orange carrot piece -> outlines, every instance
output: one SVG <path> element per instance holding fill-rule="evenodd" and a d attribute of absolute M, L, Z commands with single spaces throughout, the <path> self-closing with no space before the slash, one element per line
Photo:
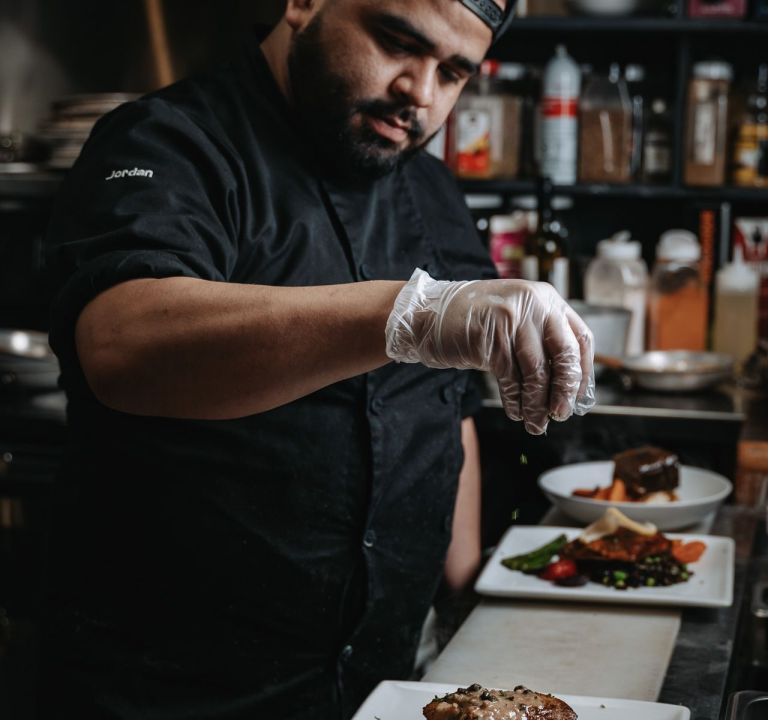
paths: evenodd
<path fill-rule="evenodd" d="M 624 482 L 620 479 L 616 478 L 613 482 L 609 489 L 609 493 L 608 500 L 612 502 L 623 502 L 627 500 L 626 488 Z"/>
<path fill-rule="evenodd" d="M 604 487 L 606 488 L 601 488 L 594 494 L 594 499 L 607 501 L 609 499 L 610 491 L 610 487 Z"/>
<path fill-rule="evenodd" d="M 671 551 L 673 556 L 678 562 L 685 563 L 693 563 L 698 561 L 701 557 L 706 549 L 706 543 L 699 541 L 690 541 L 692 542 L 676 544 L 673 541 L 673 546 Z"/>
<path fill-rule="evenodd" d="M 572 491 L 572 495 L 582 497 L 593 498 L 598 489 L 588 489 L 578 488 Z"/>

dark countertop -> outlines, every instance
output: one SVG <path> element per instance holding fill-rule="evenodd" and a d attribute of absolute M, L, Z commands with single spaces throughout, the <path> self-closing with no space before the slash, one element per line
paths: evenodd
<path fill-rule="evenodd" d="M 768 578 L 768 544 L 765 540 L 765 513 L 741 506 L 722 506 L 710 534 L 734 538 L 736 545 L 734 601 L 730 608 L 683 608 L 680 628 L 658 701 L 664 703 L 683 705 L 691 710 L 691 720 L 716 720 L 724 718 L 729 695 L 739 690 L 760 689 L 767 691 L 768 687 L 746 687 L 744 667 L 753 628 L 745 620 L 749 615 L 752 584 L 757 577 Z M 460 597 L 444 598 L 438 605 L 437 639 L 440 649 L 444 648 L 482 598 L 474 593 L 467 593 Z M 757 572 L 757 567 L 765 569 L 762 575 Z"/>
<path fill-rule="evenodd" d="M 660 702 L 683 705 L 691 709 L 691 720 L 713 720 L 723 716 L 729 694 L 737 690 L 758 689 L 738 686 L 744 675 L 742 664 L 747 656 L 745 646 L 747 622 L 754 565 L 762 559 L 753 553 L 759 533 L 765 534 L 764 514 L 749 508 L 727 505 L 722 507 L 716 518 L 711 534 L 733 538 L 736 543 L 736 558 L 733 606 L 721 609 L 687 608 L 682 614 L 682 624 L 659 698 Z"/>

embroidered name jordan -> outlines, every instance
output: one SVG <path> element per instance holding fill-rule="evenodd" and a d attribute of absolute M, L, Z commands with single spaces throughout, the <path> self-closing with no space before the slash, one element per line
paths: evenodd
<path fill-rule="evenodd" d="M 127 177 L 144 177 L 153 178 L 154 171 L 145 169 L 133 168 L 134 169 L 112 170 L 112 174 L 104 179 L 108 181 L 115 179 L 119 179 Z"/>

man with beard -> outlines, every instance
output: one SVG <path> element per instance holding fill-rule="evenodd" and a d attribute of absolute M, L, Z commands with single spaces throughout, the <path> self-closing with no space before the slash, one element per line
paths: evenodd
<path fill-rule="evenodd" d="M 409 677 L 422 624 L 443 572 L 454 588 L 466 583 L 479 562 L 478 461 L 464 369 L 495 373 L 507 414 L 535 433 L 592 405 L 590 332 L 548 284 L 496 280 L 461 197 L 444 167 L 420 149 L 442 124 L 510 13 L 502 0 L 288 0 L 284 17 L 265 42 L 219 73 L 183 82 L 123 107 L 100 122 L 66 182 L 48 235 L 61 284 L 52 315 L 51 341 L 61 361 L 72 438 L 61 472 L 51 547 L 50 610 L 41 693 L 43 718 L 319 718 L 348 718 L 380 679 Z"/>

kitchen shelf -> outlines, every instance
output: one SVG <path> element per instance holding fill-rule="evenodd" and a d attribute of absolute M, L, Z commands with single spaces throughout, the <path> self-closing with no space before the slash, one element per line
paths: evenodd
<path fill-rule="evenodd" d="M 741 34 L 768 35 L 768 23 L 755 22 L 750 20 L 647 17 L 626 17 L 608 18 L 573 16 L 565 17 L 529 17 L 519 18 L 512 22 L 508 31 L 509 35 L 532 32 L 555 33 L 612 32 L 627 32 L 683 34 Z"/>
<path fill-rule="evenodd" d="M 622 185 L 594 184 L 556 185 L 553 190 L 554 194 L 576 197 L 651 200 L 677 199 L 690 201 L 757 202 L 768 202 L 768 188 L 714 187 L 700 188 L 669 185 L 648 185 L 630 184 Z M 483 195 L 487 194 L 506 195 L 517 195 L 534 193 L 536 189 L 536 182 L 527 180 L 459 180 L 460 187 L 466 195 Z"/>
<path fill-rule="evenodd" d="M 27 200 L 47 200 L 53 198 L 63 178 L 63 174 L 50 171 L 39 170 L 41 171 L 19 173 L 15 172 L 0 172 L 0 201 Z"/>

